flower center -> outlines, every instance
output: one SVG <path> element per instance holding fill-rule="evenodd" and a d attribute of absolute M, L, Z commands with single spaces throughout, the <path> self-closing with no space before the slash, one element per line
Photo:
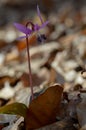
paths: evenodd
<path fill-rule="evenodd" d="M 34 31 L 34 27 L 35 25 L 30 21 L 29 21 L 26 23 L 26 27 L 30 26 L 28 27 L 30 27 L 32 31 Z"/>
<path fill-rule="evenodd" d="M 39 34 L 37 37 L 37 41 L 41 43 L 47 39 L 45 35 L 46 34 Z"/>

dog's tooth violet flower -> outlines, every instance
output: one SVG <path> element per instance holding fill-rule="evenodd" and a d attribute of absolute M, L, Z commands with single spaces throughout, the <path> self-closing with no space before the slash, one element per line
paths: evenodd
<path fill-rule="evenodd" d="M 41 25 L 37 24 L 32 23 L 34 22 L 28 21 L 25 26 L 21 24 L 17 23 L 14 23 L 14 26 L 21 32 L 25 34 L 25 36 L 22 36 L 17 39 L 27 38 L 26 39 L 27 50 L 28 62 L 29 76 L 29 80 L 31 88 L 31 95 L 33 100 L 34 98 L 33 89 L 32 78 L 31 65 L 30 60 L 29 45 L 28 36 L 29 38 L 32 34 L 37 32 L 38 34 L 37 37 L 38 42 L 42 42 L 42 41 L 46 40 L 46 38 L 45 34 L 42 34 L 38 33 L 39 31 L 40 30 L 44 28 L 46 26 L 48 26 L 46 25 L 50 22 L 48 21 L 43 22 L 43 19 L 42 19 L 40 11 L 38 5 L 37 6 L 37 13 L 39 18 L 41 22 Z"/>
<path fill-rule="evenodd" d="M 42 29 L 46 26 L 48 25 L 49 21 L 47 21 L 43 22 L 43 19 L 42 19 L 40 11 L 38 5 L 37 6 L 37 13 L 39 18 L 41 22 L 41 25 L 35 24 L 30 21 L 27 22 L 26 26 L 23 25 L 18 23 L 14 23 L 14 26 L 21 32 L 25 34 L 25 36 L 22 36 L 17 39 L 20 39 L 25 38 L 30 36 L 32 34 L 37 32 Z M 46 38 L 45 34 L 41 34 L 39 33 L 37 37 L 37 39 L 39 42 L 43 42 L 41 41 L 46 40 L 45 36 Z M 30 27 L 29 28 L 29 26 L 30 26 Z M 39 41 L 39 39 L 40 39 L 40 40 Z"/>
<path fill-rule="evenodd" d="M 32 29 L 29 28 L 27 28 L 27 26 L 24 26 L 25 25 L 19 24 L 19 23 L 14 23 L 14 25 L 21 32 L 25 34 L 25 36 L 22 36 L 17 39 L 23 39 L 23 38 L 26 38 L 27 36 L 30 36 L 31 34 L 33 32 Z M 27 35 L 27 36 L 26 35 Z"/>

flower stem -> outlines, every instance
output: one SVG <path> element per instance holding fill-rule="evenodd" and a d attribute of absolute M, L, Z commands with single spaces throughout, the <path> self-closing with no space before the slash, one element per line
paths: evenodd
<path fill-rule="evenodd" d="M 31 65 L 30 60 L 31 62 L 30 58 L 29 45 L 28 37 L 26 35 L 26 40 L 27 50 L 28 62 L 29 75 L 29 79 L 31 90 L 32 101 L 34 99 L 33 88 L 32 82 L 32 78 Z"/>
<path fill-rule="evenodd" d="M 26 34 L 26 39 L 27 51 L 28 59 L 28 63 L 29 75 L 29 79 L 31 90 L 32 101 L 34 98 L 33 89 L 32 78 L 31 65 L 31 64 L 30 60 L 31 62 L 30 57 L 29 47 L 28 34 Z M 32 22 L 28 21 L 26 24 L 26 29 L 28 26 L 29 24 L 32 28 L 33 31 L 34 29 L 34 24 Z"/>

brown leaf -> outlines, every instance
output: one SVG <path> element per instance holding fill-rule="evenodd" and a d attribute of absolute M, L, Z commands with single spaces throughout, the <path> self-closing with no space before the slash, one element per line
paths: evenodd
<path fill-rule="evenodd" d="M 1 129 L 5 126 L 0 125 L 0 130 L 3 130 Z"/>
<path fill-rule="evenodd" d="M 50 54 L 47 60 L 41 67 L 42 69 L 42 67 L 46 67 L 47 69 L 51 69 L 51 66 L 50 66 L 53 61 L 54 61 L 56 54 L 62 51 L 62 48 L 58 48 L 60 49 L 54 49 Z"/>
<path fill-rule="evenodd" d="M 50 76 L 48 82 L 48 84 L 52 84 L 52 83 L 56 82 L 57 72 L 55 71 L 56 70 L 51 67 L 50 72 Z"/>
<path fill-rule="evenodd" d="M 8 100 L 1 98 L 0 99 L 0 107 L 5 105 L 9 100 Z"/>
<path fill-rule="evenodd" d="M 85 96 L 79 104 L 78 103 L 77 109 L 77 113 L 78 119 L 80 126 L 84 127 L 82 126 L 86 125 L 86 98 Z"/>
<path fill-rule="evenodd" d="M 86 130 L 86 125 L 85 125 L 78 130 Z"/>
<path fill-rule="evenodd" d="M 7 44 L 5 41 L 1 40 L 0 41 L 0 49 L 4 48 Z"/>
<path fill-rule="evenodd" d="M 58 121 L 54 123 L 43 127 L 36 130 L 77 130 L 73 125 L 74 123 L 72 119 L 64 118 L 66 119 L 64 119 L 60 121 Z"/>
<path fill-rule="evenodd" d="M 80 31 L 81 35 L 86 35 L 86 28 L 82 30 L 81 29 L 81 33 Z"/>
<path fill-rule="evenodd" d="M 81 98 L 79 94 L 76 96 L 73 95 L 73 98 L 71 99 L 68 104 L 68 108 L 67 108 L 67 115 L 68 115 L 68 117 L 70 117 L 74 119 L 75 118 L 76 119 L 77 118 L 77 111 L 76 109 L 78 104 L 81 102 Z M 76 94 L 77 92 L 75 93 Z M 73 98 L 75 98 L 73 99 Z M 74 93 L 74 92 L 73 93 Z"/>
<path fill-rule="evenodd" d="M 32 74 L 33 86 L 39 86 L 45 79 L 36 75 L 37 74 Z M 26 87 L 30 86 L 30 83 L 28 79 L 29 79 L 29 74 L 25 73 L 23 73 L 21 77 L 22 78 L 20 78 L 23 83 L 24 87 Z"/>
<path fill-rule="evenodd" d="M 13 86 L 20 80 L 14 77 L 11 77 L 7 75 L 5 76 L 1 76 L 0 79 L 0 89 L 2 89 L 4 85 L 4 84 L 7 80 L 9 82 L 11 86 Z"/>
<path fill-rule="evenodd" d="M 22 40 L 24 41 L 18 41 L 16 44 L 17 47 L 19 51 L 20 52 L 26 48 L 26 40 Z M 35 34 L 33 35 L 31 37 L 30 36 L 28 40 L 29 40 L 30 47 L 31 46 L 36 44 L 36 35 Z"/>
<path fill-rule="evenodd" d="M 63 90 L 62 86 L 57 84 L 55 85 L 54 85 L 48 88 L 45 92 L 35 99 L 33 100 L 29 106 L 29 111 L 28 109 L 26 120 L 25 119 L 26 125 L 26 130 L 34 129 L 39 128 L 45 125 L 51 124 L 52 123 L 56 120 L 56 116 L 59 110 L 60 103 Z"/>
<path fill-rule="evenodd" d="M 70 34 L 66 36 L 60 38 L 59 41 L 59 42 L 63 44 L 63 45 L 68 47 L 73 40 L 78 37 L 78 33 L 74 34 Z"/>

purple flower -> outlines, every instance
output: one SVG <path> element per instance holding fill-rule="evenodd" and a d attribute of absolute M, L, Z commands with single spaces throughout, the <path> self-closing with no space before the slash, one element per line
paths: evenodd
<path fill-rule="evenodd" d="M 42 17 L 41 17 L 41 13 L 40 13 L 39 6 L 37 5 L 37 13 L 40 20 L 41 21 L 41 25 L 38 25 L 38 24 L 34 24 L 30 21 L 30 22 L 27 22 L 26 26 L 23 25 L 18 23 L 14 23 L 14 25 L 18 30 L 21 31 L 22 33 L 26 34 L 25 36 L 19 37 L 18 39 L 26 38 L 31 35 L 33 33 L 40 30 L 40 29 L 43 29 L 44 27 L 47 26 L 48 23 L 49 23 L 49 21 L 45 21 L 44 23 Z M 40 43 L 41 41 L 46 39 L 45 37 L 44 34 L 42 34 L 43 36 L 39 35 L 38 38 L 40 38 Z M 27 27 L 29 24 L 31 28 Z M 44 36 L 44 37 L 43 37 Z"/>

